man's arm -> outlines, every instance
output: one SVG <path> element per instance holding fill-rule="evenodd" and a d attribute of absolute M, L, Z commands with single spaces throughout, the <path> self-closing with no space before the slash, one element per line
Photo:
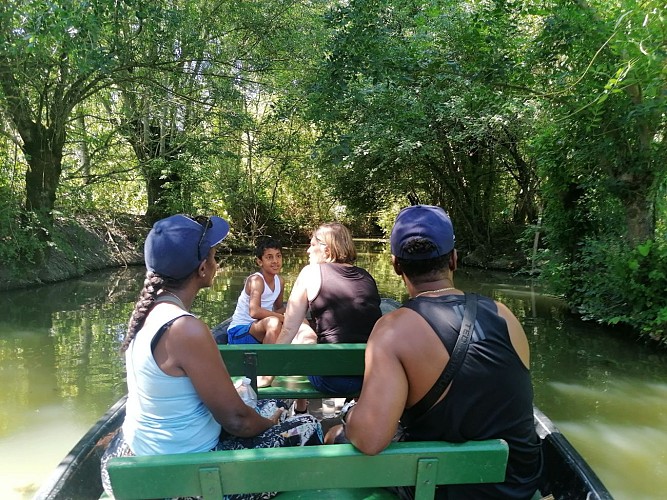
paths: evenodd
<path fill-rule="evenodd" d="M 363 386 L 357 405 L 350 410 L 346 418 L 346 437 L 362 452 L 372 455 L 379 453 L 390 443 L 396 432 L 398 423 L 405 407 L 408 394 L 408 379 L 396 351 L 396 340 L 401 336 L 394 333 L 400 321 L 396 321 L 399 313 L 389 313 L 378 320 L 370 336 L 365 353 L 365 370 Z"/>
<path fill-rule="evenodd" d="M 526 368 L 530 368 L 530 350 L 528 341 L 524 330 L 520 322 L 507 306 L 497 301 L 496 302 L 498 309 L 499 315 L 505 319 L 513 348 L 526 367 Z"/>

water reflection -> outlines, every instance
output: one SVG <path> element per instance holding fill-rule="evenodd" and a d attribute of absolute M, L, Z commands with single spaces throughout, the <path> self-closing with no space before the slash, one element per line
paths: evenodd
<path fill-rule="evenodd" d="M 0 499 L 31 498 L 33 492 L 94 421 L 125 391 L 124 367 L 117 350 L 143 279 L 142 267 L 116 272 L 98 273 L 79 280 L 27 290 L 0 294 L 3 316 L 0 320 L 0 383 L 3 389 L 0 401 Z M 507 304 L 521 320 L 531 344 L 536 403 L 551 417 L 592 465 L 617 498 L 660 498 L 667 487 L 667 458 L 664 451 L 667 447 L 667 358 L 629 340 L 621 334 L 581 322 L 571 316 L 563 303 L 523 279 L 499 273 L 461 268 L 456 275 L 457 286 L 489 295 Z M 253 256 L 228 256 L 212 288 L 197 296 L 192 311 L 213 326 L 232 313 L 245 278 L 256 270 Z M 375 276 L 382 295 L 403 301 L 406 297 L 404 285 L 391 267 L 388 252 L 383 244 L 361 244 L 358 261 Z M 287 297 L 300 268 L 307 262 L 305 248 L 285 251 L 284 272 Z"/>

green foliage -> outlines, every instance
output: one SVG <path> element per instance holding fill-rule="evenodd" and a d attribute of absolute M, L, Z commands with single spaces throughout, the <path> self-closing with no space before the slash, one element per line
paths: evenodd
<path fill-rule="evenodd" d="M 628 325 L 645 337 L 667 345 L 667 296 L 664 292 L 667 288 L 667 244 L 649 240 L 631 249 L 619 239 L 597 240 L 586 240 L 582 247 L 579 260 L 571 263 L 569 271 L 575 292 L 569 296 L 570 301 L 583 318 L 610 325 L 621 324 Z"/>
<path fill-rule="evenodd" d="M 327 56 L 311 85 L 308 114 L 322 130 L 318 147 L 318 160 L 324 177 L 332 186 L 337 197 L 357 213 L 375 212 L 389 206 L 400 193 L 416 195 L 421 201 L 442 205 L 460 222 L 460 235 L 472 244 L 489 244 L 490 235 L 515 219 L 523 221 L 535 219 L 536 181 L 534 165 L 525 157 L 522 144 L 534 109 L 504 91 L 512 68 L 511 56 L 518 31 L 511 9 L 495 4 L 479 3 L 474 5 L 449 2 L 375 1 L 351 1 L 334 9 L 329 17 L 331 34 L 327 47 Z"/>
<path fill-rule="evenodd" d="M 231 220 L 234 236 L 250 240 L 266 233 L 301 242 L 318 223 L 339 219 L 359 234 L 389 233 L 397 210 L 414 200 L 442 205 L 453 216 L 460 245 L 495 252 L 499 241 L 519 241 L 531 253 L 535 230 L 520 231 L 543 214 L 537 263 L 574 305 L 590 318 L 623 323 L 622 304 L 637 305 L 641 328 L 661 338 L 661 308 L 638 298 L 654 296 L 660 285 L 663 250 L 660 245 L 640 246 L 648 240 L 660 241 L 666 225 L 665 182 L 667 176 L 664 0 L 509 0 L 486 2 L 391 0 L 351 0 L 347 2 L 276 0 L 211 3 L 200 0 L 152 1 L 7 0 L 0 5 L 0 30 L 6 42 L 0 46 L 0 197 L 0 263 L 35 262 L 46 250 L 38 237 L 50 231 L 21 205 L 68 217 L 99 212 L 145 212 L 153 218 L 175 212 L 224 214 Z M 600 276 L 599 268 L 607 269 L 611 284 L 622 280 L 642 285 L 618 295 Z M 62 252 L 70 251 L 57 237 L 50 242 Z"/>
<path fill-rule="evenodd" d="M 541 166 L 541 177 L 546 180 L 545 195 L 550 214 L 545 218 L 552 223 L 554 250 L 572 252 L 572 242 L 598 234 L 600 226 L 589 222 L 596 219 L 595 210 L 616 201 L 626 222 L 623 233 L 630 242 L 638 243 L 654 236 L 654 214 L 656 191 L 667 173 L 667 161 L 664 139 L 667 123 L 665 113 L 664 75 L 665 53 L 659 48 L 664 42 L 664 16 L 660 2 L 650 0 L 639 3 L 618 0 L 610 2 L 560 2 L 543 18 L 533 51 L 527 53 L 528 59 L 544 75 L 537 80 L 544 87 L 545 122 L 534 144 L 538 145 L 535 154 L 548 159 Z"/>
<path fill-rule="evenodd" d="M 23 210 L 8 189 L 0 184 L 0 267 L 7 269 L 11 272 L 16 273 L 30 264 L 36 264 L 40 262 L 47 247 L 44 241 L 37 236 L 43 228 L 38 219 L 30 212 Z"/>

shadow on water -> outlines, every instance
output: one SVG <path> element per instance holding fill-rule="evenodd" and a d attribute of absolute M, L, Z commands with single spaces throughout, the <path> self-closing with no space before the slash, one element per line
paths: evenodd
<path fill-rule="evenodd" d="M 42 481 L 98 417 L 125 392 L 124 368 L 118 348 L 144 277 L 143 267 L 97 273 L 83 279 L 26 290 L 0 293 L 3 315 L 0 319 L 0 428 L 0 499 L 29 499 Z M 531 359 L 536 404 L 551 417 L 593 467 L 617 499 L 661 499 L 667 486 L 667 412 L 667 357 L 616 333 L 572 317 L 563 302 L 525 280 L 504 273 L 462 268 L 456 274 L 456 286 L 501 300 L 513 310 L 524 326 L 531 345 Z M 214 286 L 197 297 L 192 311 L 213 326 L 231 314 L 245 278 L 256 270 L 252 255 L 226 257 Z M 382 295 L 399 300 L 406 299 L 404 286 L 391 267 L 389 254 L 383 243 L 365 243 L 359 247 L 359 263 L 374 275 Z M 286 297 L 301 267 L 307 262 L 305 248 L 285 250 L 283 274 L 286 281 Z"/>

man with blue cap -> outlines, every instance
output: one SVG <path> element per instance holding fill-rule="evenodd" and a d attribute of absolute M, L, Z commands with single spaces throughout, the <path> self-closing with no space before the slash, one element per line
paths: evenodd
<path fill-rule="evenodd" d="M 502 438 L 509 444 L 509 457 L 505 481 L 501 483 L 440 486 L 436 492 L 436 499 L 530 499 L 536 491 L 541 470 L 541 447 L 533 422 L 533 392 L 529 369 L 529 346 L 521 324 L 506 306 L 487 297 L 463 292 L 455 287 L 453 277 L 457 264 L 454 230 L 449 216 L 439 206 L 417 205 L 403 209 L 397 216 L 390 238 L 393 268 L 405 283 L 410 299 L 400 308 L 383 316 L 376 324 L 369 338 L 365 356 L 366 369 L 359 402 L 346 405 L 342 411 L 345 437 L 364 453 L 375 454 L 384 449 L 399 433 L 405 441 L 439 440 L 453 442 Z M 403 489 L 398 491 L 402 498 L 410 498 L 410 491 Z"/>

